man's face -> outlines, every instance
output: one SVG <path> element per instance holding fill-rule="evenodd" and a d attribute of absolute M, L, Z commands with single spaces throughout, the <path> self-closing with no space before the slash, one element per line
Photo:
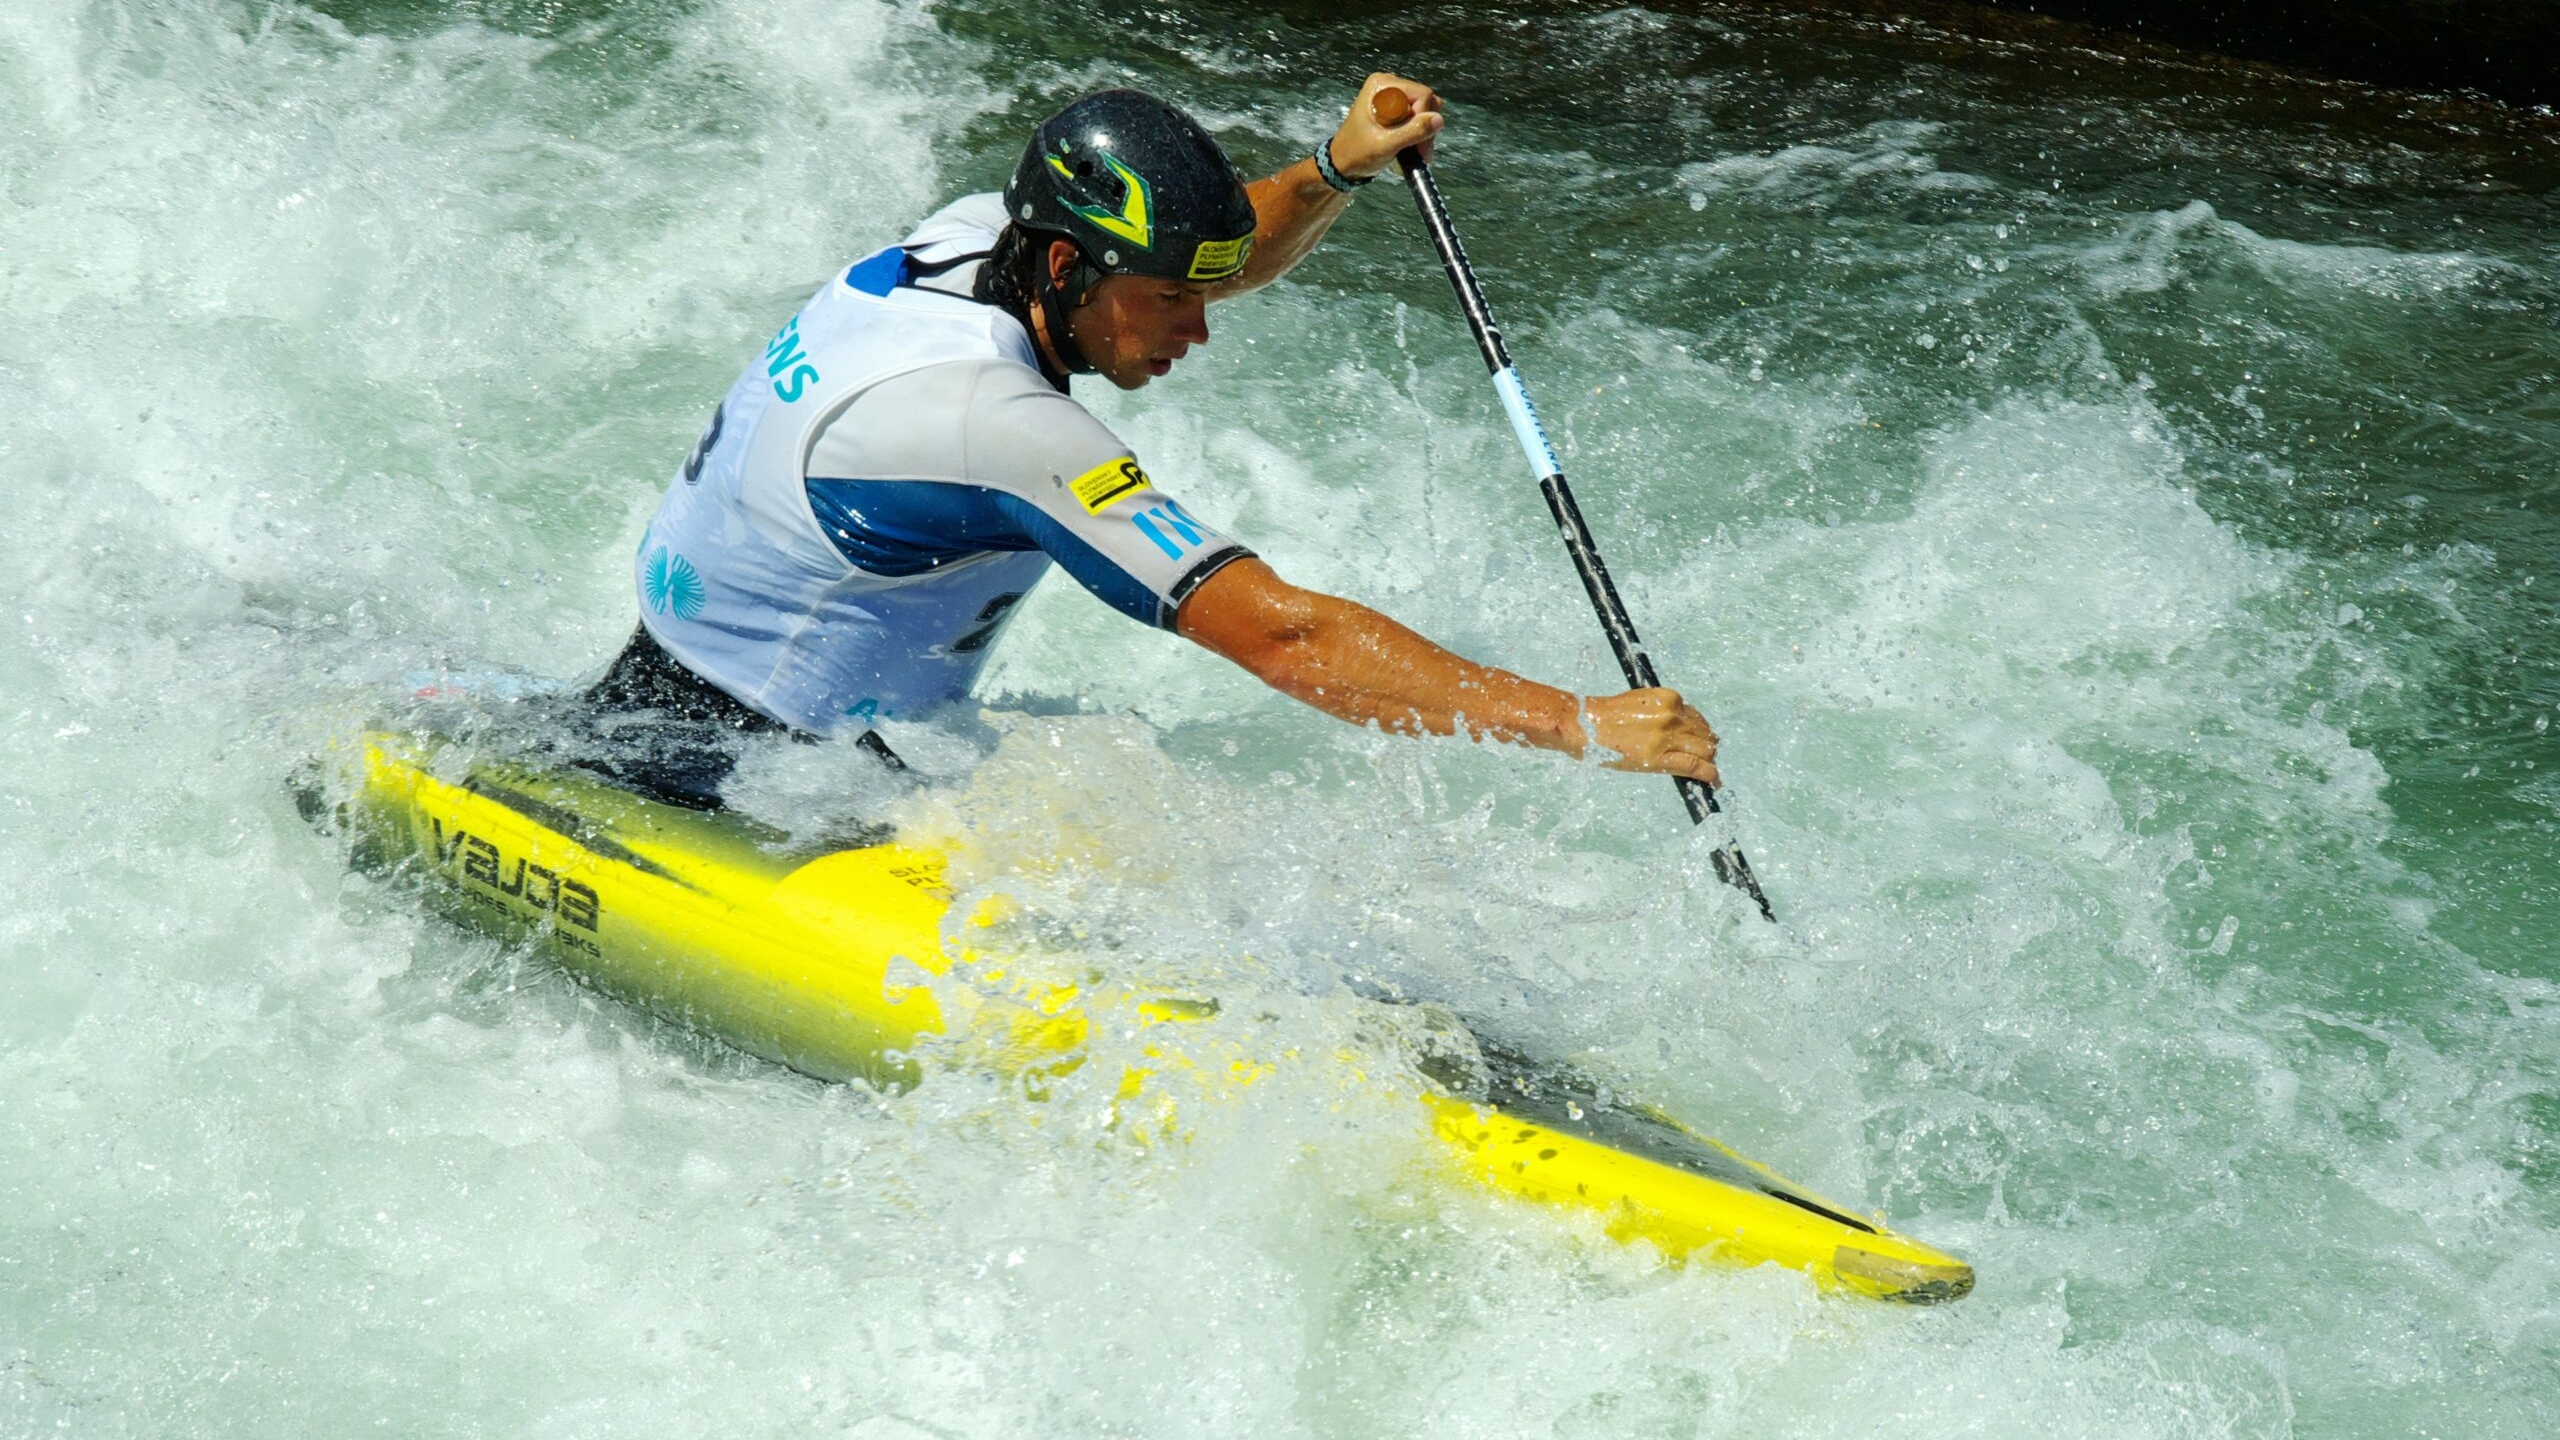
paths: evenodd
<path fill-rule="evenodd" d="M 1087 301 L 1069 313 L 1069 327 L 1086 360 L 1120 389 L 1133 390 L 1166 373 L 1194 346 L 1208 341 L 1205 307 L 1209 286 L 1200 283 L 1140 276 L 1107 276 L 1088 292 Z"/>

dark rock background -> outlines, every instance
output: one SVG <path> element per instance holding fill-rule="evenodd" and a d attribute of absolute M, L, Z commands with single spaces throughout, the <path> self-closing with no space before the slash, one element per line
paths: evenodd
<path fill-rule="evenodd" d="M 2472 89 L 2516 104 L 2560 106 L 2560 0 L 2228 0 L 1988 0 L 1992 5 L 2070 20 L 2156 42 L 2203 49 L 2374 84 L 2428 90 Z"/>

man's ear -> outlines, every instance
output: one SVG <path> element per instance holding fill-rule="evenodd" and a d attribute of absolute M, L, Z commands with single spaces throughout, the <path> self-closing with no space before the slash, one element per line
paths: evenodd
<path fill-rule="evenodd" d="M 1061 291 L 1067 289 L 1076 266 L 1081 257 L 1079 249 L 1073 242 L 1063 239 L 1053 239 L 1045 256 L 1046 267 L 1052 287 Z"/>

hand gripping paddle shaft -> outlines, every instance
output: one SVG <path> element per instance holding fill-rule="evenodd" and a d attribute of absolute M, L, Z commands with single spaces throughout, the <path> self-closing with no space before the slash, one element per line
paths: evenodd
<path fill-rule="evenodd" d="M 1658 688 L 1657 673 L 1629 618 L 1513 364 L 1431 174 L 1417 149 L 1407 148 L 1397 156 L 1428 233 L 1476 339 L 1506 413 L 1631 689 Z M 1718 878 L 1748 893 L 1766 919 L 1775 915 L 1737 842 L 1729 841 L 1710 856 Z M 1701 823 L 1720 810 L 1712 785 L 1677 776 L 1674 781 L 1694 822 Z M 1380 125 L 1402 125 L 1411 115 L 1411 101 L 1400 89 L 1380 89 L 1371 104 Z"/>

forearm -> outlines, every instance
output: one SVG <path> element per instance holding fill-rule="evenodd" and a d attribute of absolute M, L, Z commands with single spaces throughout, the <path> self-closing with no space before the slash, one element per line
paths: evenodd
<path fill-rule="evenodd" d="M 1339 718 L 1399 733 L 1465 734 L 1470 738 L 1526 744 L 1579 756 L 1588 742 L 1578 695 L 1462 658 L 1375 611 L 1354 602 L 1334 600 L 1323 628 L 1288 659 L 1274 683 L 1278 689 Z"/>
<path fill-rule="evenodd" d="M 1346 208 L 1351 197 L 1327 185 L 1310 156 L 1246 187 L 1257 217 L 1253 253 L 1243 273 L 1211 290 L 1212 300 L 1243 294 L 1273 282 L 1307 256 Z"/>
<path fill-rule="evenodd" d="M 1327 184 L 1311 155 L 1246 188 L 1256 214 L 1255 249 L 1242 275 L 1210 291 L 1212 300 L 1242 294 L 1271 283 L 1304 259 L 1349 204 L 1350 195 Z M 1322 142 L 1339 172 L 1353 182 L 1373 177 L 1393 167 L 1398 153 L 1415 147 L 1426 161 L 1444 124 L 1440 99 L 1427 85 L 1383 72 L 1369 75 L 1334 135 Z M 1390 86 L 1403 93 L 1405 119 L 1391 125 L 1377 119 L 1376 96 Z"/>
<path fill-rule="evenodd" d="M 1362 604 L 1289 585 L 1258 558 L 1242 558 L 1224 566 L 1195 589 L 1176 617 L 1179 634 L 1234 662 L 1275 688 L 1338 718 L 1403 734 L 1457 734 L 1531 745 L 1578 756 L 1596 745 L 1612 768 L 1670 773 L 1716 784 L 1716 737 L 1703 718 L 1675 692 L 1654 688 L 1589 699 L 1466 660 Z"/>
<path fill-rule="evenodd" d="M 1238 644 L 1209 624 L 1184 627 L 1189 637 L 1234 661 L 1277 690 L 1343 720 L 1405 734 L 1468 735 L 1581 755 L 1587 743 L 1580 696 L 1456 655 L 1379 612 L 1356 602 L 1307 590 L 1290 593 L 1277 625 L 1269 622 Z"/>

